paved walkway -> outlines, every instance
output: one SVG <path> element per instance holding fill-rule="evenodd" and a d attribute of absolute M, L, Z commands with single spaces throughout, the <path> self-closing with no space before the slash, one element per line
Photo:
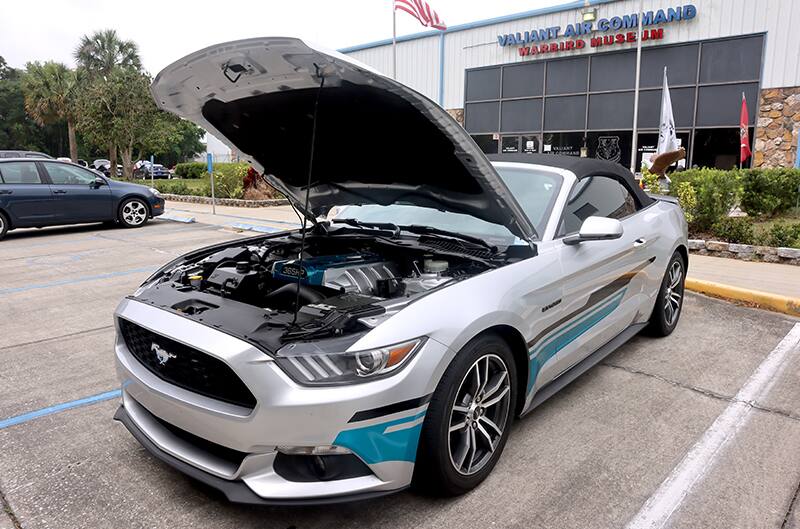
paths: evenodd
<path fill-rule="evenodd" d="M 796 266 L 770 263 L 752 262 L 691 254 L 689 266 L 689 277 L 796 298 L 800 298 L 800 267 Z M 299 220 L 290 206 L 251 208 L 216 206 L 217 215 L 212 215 L 210 205 L 187 203 L 168 201 L 166 205 L 166 215 L 187 219 L 193 217 L 196 222 L 242 229 L 261 229 L 265 231 L 288 229 L 299 225 Z"/>
<path fill-rule="evenodd" d="M 711 281 L 738 287 L 781 295 L 800 299 L 800 267 L 792 265 L 744 261 L 733 259 L 696 255 L 692 253 L 689 260 L 688 276 L 697 279 Z"/>

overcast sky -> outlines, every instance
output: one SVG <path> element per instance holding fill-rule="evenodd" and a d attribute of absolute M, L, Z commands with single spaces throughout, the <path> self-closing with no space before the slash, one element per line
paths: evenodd
<path fill-rule="evenodd" d="M 184 55 L 212 44 L 257 36 L 297 36 L 334 49 L 392 37 L 391 0 L 292 0 L 286 1 L 220 0 L 134 0 L 130 1 L 110 0 L 4 0 L 0 17 L 0 53 L 12 67 L 20 67 L 32 60 L 55 60 L 74 65 L 72 54 L 82 34 L 113 27 L 124 39 L 132 39 L 138 44 L 145 68 L 152 74 Z M 431 5 L 449 26 L 562 3 L 567 0 L 429 0 Z M 398 11 L 398 36 L 427 30 L 409 15 Z"/>

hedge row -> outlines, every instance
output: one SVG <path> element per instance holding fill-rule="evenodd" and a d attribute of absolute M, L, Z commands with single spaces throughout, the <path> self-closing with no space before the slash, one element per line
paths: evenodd
<path fill-rule="evenodd" d="M 670 191 L 674 196 L 693 195 L 695 203 L 691 208 L 682 203 L 690 221 L 690 227 L 696 231 L 707 231 L 712 229 L 714 225 L 727 217 L 729 212 L 737 205 L 751 217 L 766 218 L 785 213 L 796 206 L 800 192 L 800 169 L 789 168 L 732 170 L 728 171 L 704 168 L 676 172 L 670 175 L 672 182 Z"/>
<path fill-rule="evenodd" d="M 207 164 L 203 162 L 187 162 L 185 163 L 180 163 L 175 166 L 175 175 L 180 178 L 191 179 L 208 178 Z M 243 162 L 224 162 L 222 163 L 214 163 L 213 166 L 215 172 L 220 171 L 230 171 L 230 168 L 239 167 L 243 165 L 248 165 Z"/>

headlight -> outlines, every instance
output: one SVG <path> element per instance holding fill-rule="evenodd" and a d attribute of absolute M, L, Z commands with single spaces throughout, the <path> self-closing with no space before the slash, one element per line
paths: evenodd
<path fill-rule="evenodd" d="M 161 197 L 161 195 L 159 191 L 156 188 L 150 187 L 149 190 L 153 195 L 157 197 Z"/>
<path fill-rule="evenodd" d="M 276 362 L 287 374 L 297 382 L 304 385 L 335 385 L 366 382 L 388 375 L 398 370 L 409 361 L 421 347 L 425 339 L 419 338 L 413 340 L 381 348 L 363 351 L 326 353 L 318 350 L 310 351 L 304 347 L 293 344 L 279 350 L 276 356 Z"/>

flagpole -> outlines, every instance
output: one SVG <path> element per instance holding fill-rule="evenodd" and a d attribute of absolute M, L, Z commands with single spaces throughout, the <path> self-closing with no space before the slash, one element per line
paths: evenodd
<path fill-rule="evenodd" d="M 636 61 L 635 84 L 633 119 L 633 129 L 631 153 L 631 163 L 630 170 L 635 176 L 636 170 L 636 162 L 638 135 L 638 116 L 639 98 L 640 76 L 642 45 L 642 28 L 643 2 L 640 0 L 639 4 L 637 20 L 637 54 Z"/>
<path fill-rule="evenodd" d="M 397 67 L 396 37 L 396 10 L 394 4 L 394 0 L 392 0 L 393 24 L 392 50 L 393 61 L 392 72 L 393 79 L 397 79 L 396 71 Z"/>

